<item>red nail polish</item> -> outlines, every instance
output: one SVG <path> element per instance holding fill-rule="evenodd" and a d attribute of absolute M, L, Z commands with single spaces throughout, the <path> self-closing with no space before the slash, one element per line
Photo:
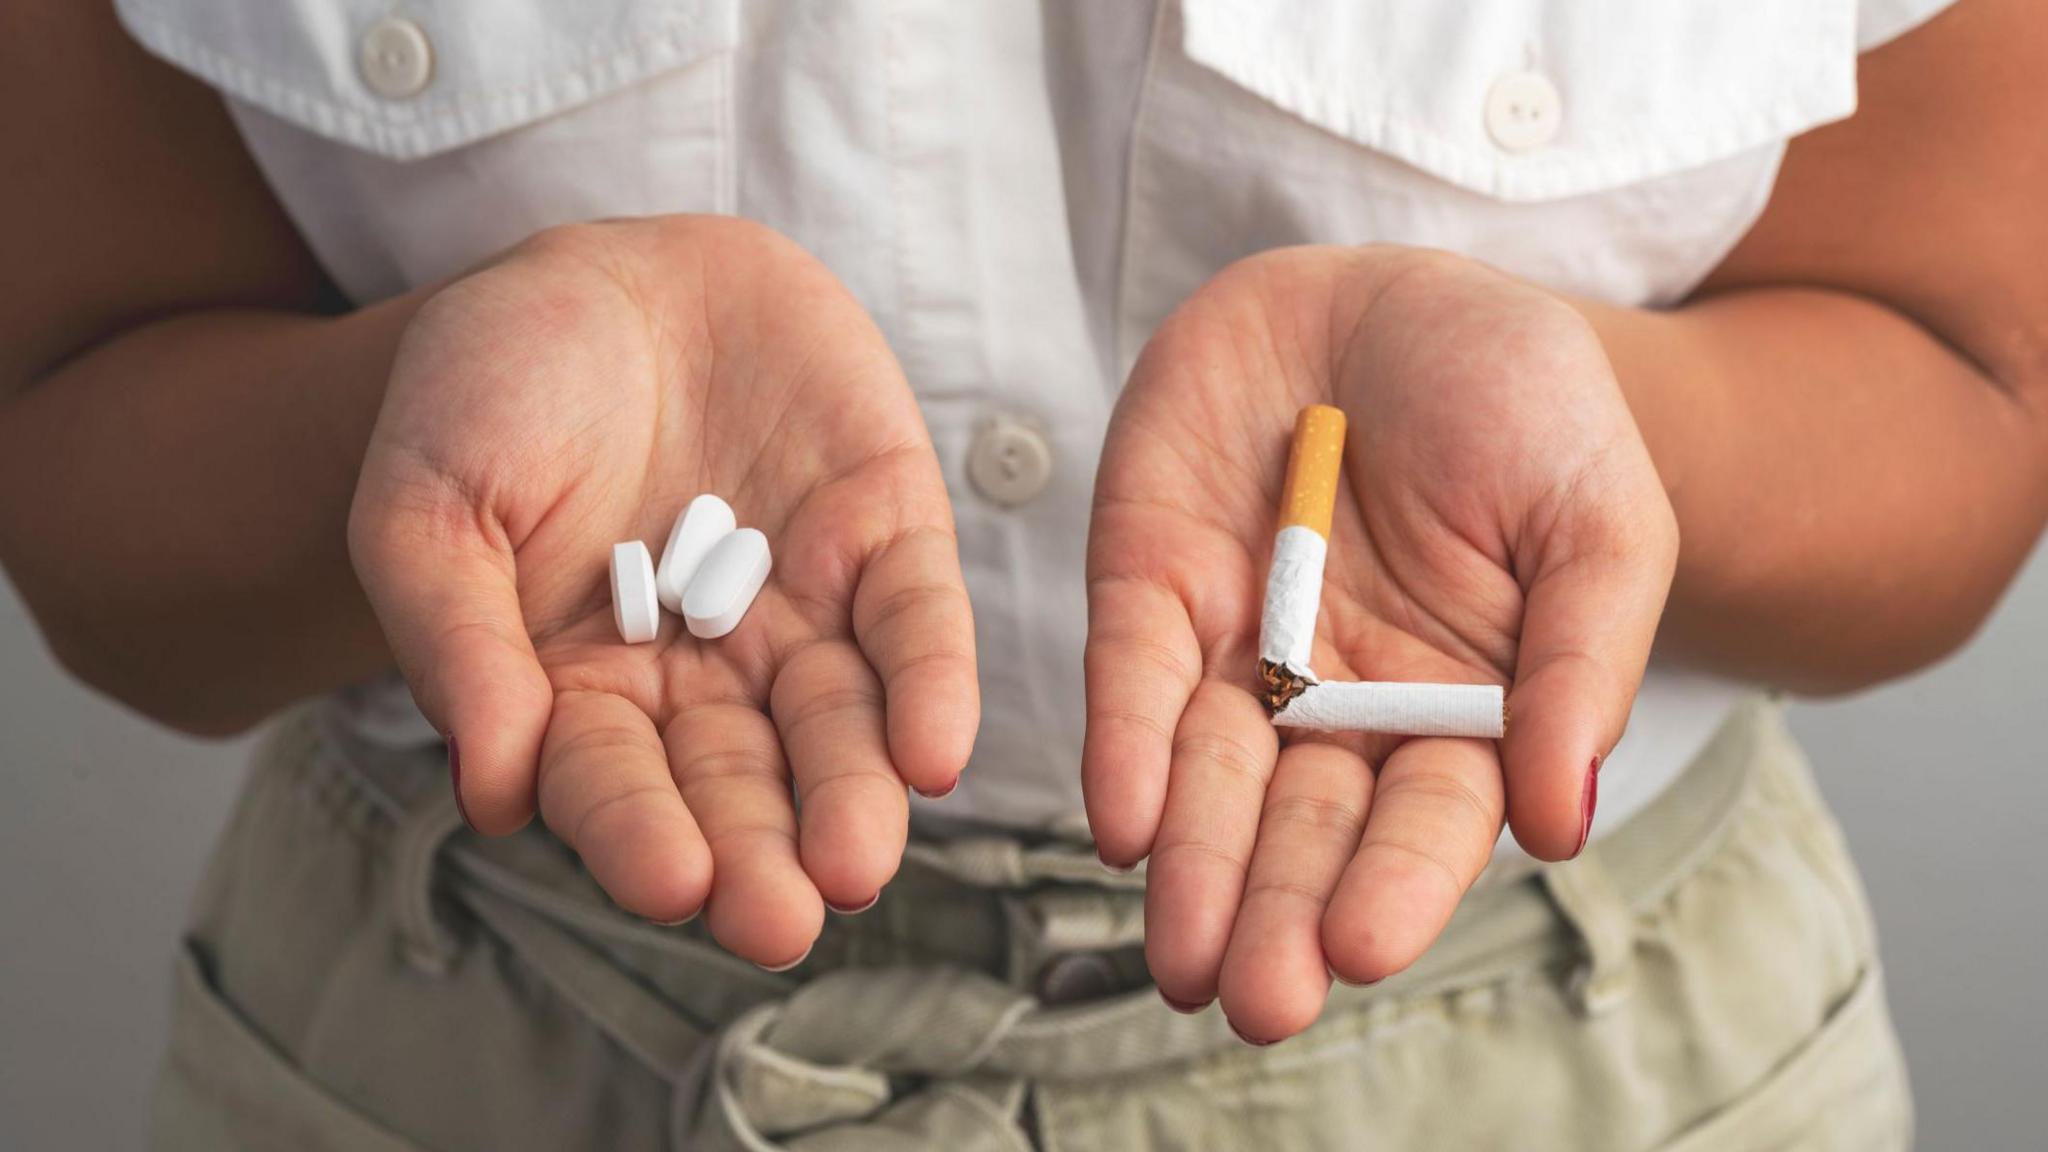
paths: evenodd
<path fill-rule="evenodd" d="M 1160 999 L 1172 1010 L 1183 1015 L 1192 1015 L 1203 1011 L 1212 1001 L 1207 1000 L 1193 1003 L 1179 1001 L 1167 995 L 1163 990 L 1159 990 Z"/>
<path fill-rule="evenodd" d="M 457 740 L 452 733 L 447 736 L 448 759 L 451 787 L 459 814 L 466 825 L 474 832 L 475 828 L 467 813 L 460 787 L 460 761 Z"/>
<path fill-rule="evenodd" d="M 807 959 L 812 950 L 812 946 L 807 946 L 802 953 L 795 958 L 785 963 L 773 966 L 757 963 L 756 966 L 767 972 L 779 974 L 793 969 Z"/>
<path fill-rule="evenodd" d="M 1334 968 L 1329 968 L 1326 964 L 1326 969 L 1334 982 L 1352 988 L 1365 988 L 1380 984 L 1381 978 L 1359 981 L 1348 980 L 1335 972 Z"/>
<path fill-rule="evenodd" d="M 1573 853 L 1574 858 L 1584 850 L 1589 838 L 1597 802 L 1597 792 L 1598 774 L 1601 764 L 1601 757 L 1595 756 L 1591 763 L 1585 784 L 1582 802 L 1582 826 L 1578 844 Z"/>
<path fill-rule="evenodd" d="M 1261 1040 L 1250 1037 L 1240 1030 L 1233 1022 L 1230 1026 L 1232 1031 L 1242 1042 L 1254 1047 L 1265 1047 L 1277 1042 L 1276 1040 Z"/>

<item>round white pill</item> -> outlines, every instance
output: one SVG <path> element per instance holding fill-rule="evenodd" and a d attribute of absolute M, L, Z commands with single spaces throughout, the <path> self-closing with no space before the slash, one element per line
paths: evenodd
<path fill-rule="evenodd" d="M 683 613 L 689 631 L 698 638 L 711 639 L 726 635 L 737 626 L 766 581 L 772 562 L 767 538 L 756 529 L 742 528 L 723 537 L 706 556 L 688 585 L 683 600 Z"/>
<path fill-rule="evenodd" d="M 610 572 L 615 622 L 622 639 L 628 643 L 640 643 L 653 640 L 658 632 L 660 610 L 655 587 L 655 574 L 651 555 L 644 542 L 636 541 L 615 544 L 612 552 Z"/>
<path fill-rule="evenodd" d="M 713 547 L 737 527 L 735 514 L 729 505 L 717 495 L 706 494 L 695 497 L 678 517 L 669 536 L 656 571 L 656 590 L 661 605 L 672 612 L 681 614 L 685 591 L 691 579 Z"/>

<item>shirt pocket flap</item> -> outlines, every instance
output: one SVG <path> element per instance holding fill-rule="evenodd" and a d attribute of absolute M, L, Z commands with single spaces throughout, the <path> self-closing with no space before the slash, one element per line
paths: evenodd
<path fill-rule="evenodd" d="M 499 0 L 442 0 L 399 6 L 380 0 L 115 0 L 123 24 L 145 48 L 238 99 L 304 129 L 395 159 L 409 160 L 444 152 L 572 108 L 625 86 L 733 47 L 738 37 L 734 0 L 577 0 L 576 4 Z"/>
<path fill-rule="evenodd" d="M 1856 0 L 1735 0 L 1694 6 L 1669 0 L 1588 0 L 1572 3 L 1484 0 L 1452 5 L 1388 0 L 1307 0 L 1281 5 L 1252 0 L 1183 0 L 1182 48 L 1191 60 L 1316 127 L 1379 151 L 1469 190 L 1509 201 L 1544 200 L 1592 192 L 1699 166 L 1848 115 L 1855 110 Z"/>

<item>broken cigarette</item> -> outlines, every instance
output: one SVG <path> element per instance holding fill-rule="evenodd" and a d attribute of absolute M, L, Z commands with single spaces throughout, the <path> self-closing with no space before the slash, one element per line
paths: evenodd
<path fill-rule="evenodd" d="M 1258 669 L 1265 703 L 1276 725 L 1321 730 L 1355 730 L 1407 735 L 1499 738 L 1505 733 L 1506 716 L 1503 689 L 1492 685 L 1320 681 L 1309 666 L 1341 468 L 1346 416 L 1339 408 L 1313 404 L 1299 412 L 1291 445 L 1261 623 Z"/>
<path fill-rule="evenodd" d="M 1261 625 L 1259 669 L 1268 708 L 1277 711 L 1317 678 L 1309 667 L 1341 463 L 1346 418 L 1340 409 L 1323 405 L 1303 407 L 1297 418 L 1282 493 L 1279 522 L 1267 584 Z"/>
<path fill-rule="evenodd" d="M 1308 685 L 1273 717 L 1275 725 L 1318 730 L 1367 731 L 1418 736 L 1502 737 L 1505 730 L 1504 693 L 1497 685 L 1323 681 Z"/>

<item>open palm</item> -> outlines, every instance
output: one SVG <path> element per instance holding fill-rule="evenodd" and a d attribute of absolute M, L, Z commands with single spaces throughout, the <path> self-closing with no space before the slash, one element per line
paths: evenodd
<path fill-rule="evenodd" d="M 881 335 L 833 276 L 791 244 L 752 224 L 712 218 L 668 218 L 585 226 L 544 234 L 430 300 L 403 340 L 358 491 L 350 532 L 358 570 L 423 712 L 449 736 L 465 814 L 480 831 L 508 833 L 538 810 L 622 907 L 660 921 L 680 920 L 705 907 L 711 932 L 730 949 L 768 967 L 794 962 L 816 938 L 826 902 L 845 909 L 867 904 L 896 871 L 907 831 L 906 785 L 935 794 L 949 789 L 966 759 L 979 717 L 971 626 L 941 474 L 912 395 Z M 697 641 L 669 616 L 653 643 L 623 645 L 612 622 L 606 567 L 613 542 L 641 538 L 658 550 L 676 513 L 698 493 L 716 492 L 772 541 L 777 566 L 739 629 L 716 641 Z"/>
<path fill-rule="evenodd" d="M 1598 758 L 1620 738 L 1676 561 L 1676 531 L 1669 505 L 1594 333 L 1565 303 L 1466 260 L 1408 250 L 1311 248 L 1272 252 L 1228 269 L 1180 308 L 1148 345 L 1117 407 L 1099 474 L 1089 553 L 1088 729 L 1083 768 L 1091 824 L 1105 860 L 1126 865 L 1149 855 L 1146 949 L 1163 996 L 1190 1010 L 1216 997 L 1241 1035 L 1265 1042 L 1302 1030 L 1319 1014 L 1331 976 L 1371 982 L 1409 965 L 1431 943 L 1488 858 L 1505 817 L 1533 856 L 1556 860 L 1580 849 L 1589 823 Z M 1278 735 L 1255 692 L 1259 614 L 1290 430 L 1297 410 L 1311 402 L 1341 406 L 1351 420 L 1312 665 L 1322 678 L 1509 684 L 1510 731 L 1503 741 Z"/>

